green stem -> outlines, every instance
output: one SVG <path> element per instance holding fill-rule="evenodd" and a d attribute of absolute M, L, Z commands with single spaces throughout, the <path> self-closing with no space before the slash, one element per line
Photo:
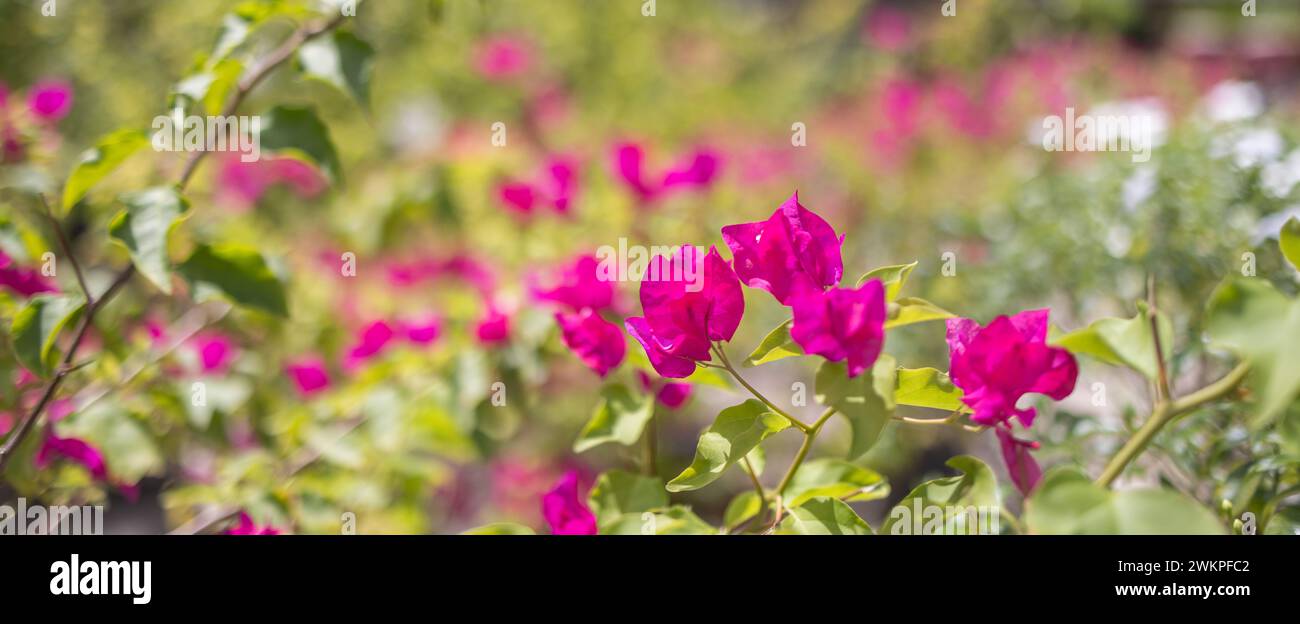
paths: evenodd
<path fill-rule="evenodd" d="M 1138 431 L 1124 445 L 1109 462 L 1096 482 L 1103 487 L 1109 487 L 1128 465 L 1144 451 L 1158 432 L 1166 425 L 1178 417 L 1206 404 L 1220 399 L 1232 392 L 1245 377 L 1249 370 L 1249 364 L 1241 363 L 1219 380 L 1178 400 L 1157 402 L 1150 417 Z"/>
<path fill-rule="evenodd" d="M 722 362 L 724 369 L 755 397 L 765 404 L 769 409 L 787 419 L 792 425 L 806 434 L 810 431 L 810 427 L 773 403 L 746 381 L 732 365 L 723 350 L 715 344 L 714 351 L 719 357 Z"/>
<path fill-rule="evenodd" d="M 835 412 L 834 408 L 827 408 L 817 420 L 805 433 L 804 439 L 793 461 L 777 487 L 775 491 L 778 496 L 782 495 L 792 480 L 798 469 L 806 458 L 818 433 L 827 421 Z"/>

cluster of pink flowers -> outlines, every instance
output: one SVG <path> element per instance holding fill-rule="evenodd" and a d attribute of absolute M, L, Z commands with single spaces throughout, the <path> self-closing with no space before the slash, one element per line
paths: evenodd
<path fill-rule="evenodd" d="M 293 158 L 270 158 L 245 163 L 239 156 L 232 155 L 223 160 L 217 174 L 219 200 L 230 207 L 241 210 L 251 207 L 272 188 L 278 185 L 285 185 L 301 198 L 316 197 L 325 190 L 327 183 L 322 174 L 310 165 Z"/>
<path fill-rule="evenodd" d="M 34 458 L 35 467 L 43 470 L 47 468 L 57 459 L 64 459 L 81 466 L 88 471 L 93 479 L 112 485 L 130 500 L 136 500 L 138 496 L 138 487 L 133 484 L 122 483 L 111 477 L 101 451 L 82 439 L 69 437 L 60 437 L 50 431 L 43 441 L 41 446 Z"/>
<path fill-rule="evenodd" d="M 245 511 L 240 511 L 236 519 L 236 523 L 224 531 L 224 535 L 278 535 L 282 533 L 280 529 L 270 525 L 258 526 L 250 515 Z"/>
<path fill-rule="evenodd" d="M 23 161 L 26 157 L 26 141 L 23 128 L 33 124 L 37 129 L 51 127 L 66 116 L 70 110 L 73 102 L 73 90 L 70 84 L 62 80 L 44 80 L 34 85 L 28 90 L 26 108 L 11 106 L 9 88 L 0 82 L 0 163 L 9 163 Z"/>

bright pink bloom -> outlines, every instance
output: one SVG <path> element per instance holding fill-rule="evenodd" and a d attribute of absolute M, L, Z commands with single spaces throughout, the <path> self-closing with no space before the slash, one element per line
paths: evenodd
<path fill-rule="evenodd" d="M 618 326 L 606 320 L 593 310 L 589 308 L 575 314 L 556 313 L 555 317 L 561 331 L 563 341 L 579 358 L 583 363 L 603 377 L 620 365 L 624 358 L 626 349 L 626 341 Z"/>
<path fill-rule="evenodd" d="M 542 288 L 535 285 L 531 289 L 536 300 L 558 303 L 576 312 L 586 308 L 600 310 L 612 306 L 615 290 L 611 281 L 601 279 L 598 273 L 600 262 L 593 256 L 585 255 L 577 258 L 562 269 L 559 278 L 555 284 L 548 288 Z"/>
<path fill-rule="evenodd" d="M 258 527 L 250 515 L 241 510 L 235 524 L 226 530 L 223 534 L 230 535 L 278 535 L 282 532 L 273 526 L 269 525 Z"/>
<path fill-rule="evenodd" d="M 807 353 L 820 355 L 832 362 L 847 361 L 848 377 L 855 377 L 873 364 L 881 352 L 885 335 L 886 307 L 884 289 L 880 280 L 873 279 L 855 289 L 833 288 L 826 292 L 812 290 L 792 300 L 793 322 L 790 331 L 791 336 Z"/>
<path fill-rule="evenodd" d="M 953 383 L 964 391 L 963 402 L 974 410 L 973 422 L 990 426 L 1008 422 L 1015 415 L 1025 427 L 1031 426 L 1036 412 L 1034 408 L 1018 409 L 1015 405 L 1025 393 L 1042 393 L 1056 400 L 1062 400 L 1073 391 L 1077 376 L 1077 364 L 1072 354 L 1064 349 L 1046 345 L 1049 309 L 1023 311 L 1011 317 L 999 316 L 986 327 L 981 327 L 973 320 L 961 318 L 947 320 L 947 339 L 950 349 L 950 373 Z"/>
<path fill-rule="evenodd" d="M 739 282 L 731 268 L 712 247 L 704 257 L 694 246 L 682 245 L 670 259 L 659 255 L 652 259 L 641 284 L 640 295 L 644 316 L 627 319 L 625 324 L 629 332 L 643 347 L 656 371 L 664 377 L 681 378 L 688 376 L 694 371 L 696 361 L 711 361 L 711 346 L 714 341 L 730 341 L 744 313 L 744 301 Z"/>
<path fill-rule="evenodd" d="M 199 356 L 202 372 L 220 374 L 226 371 L 234 357 L 234 348 L 229 339 L 222 335 L 213 334 L 197 338 L 191 343 Z"/>
<path fill-rule="evenodd" d="M 671 409 L 679 408 L 688 401 L 694 391 L 691 383 L 669 382 L 662 379 L 656 380 L 643 371 L 637 371 L 641 385 L 645 390 L 654 392 L 658 402 Z"/>
<path fill-rule="evenodd" d="M 423 319 L 407 323 L 402 326 L 404 330 L 408 341 L 417 344 L 426 345 L 432 343 L 437 340 L 441 333 L 441 320 L 436 316 L 430 316 Z"/>
<path fill-rule="evenodd" d="M 648 204 L 660 198 L 670 191 L 680 188 L 696 188 L 709 186 L 718 176 L 721 165 L 721 159 L 717 152 L 704 147 L 691 153 L 662 174 L 655 176 L 646 171 L 644 150 L 633 142 L 617 145 L 614 151 L 614 170 L 642 204 Z"/>
<path fill-rule="evenodd" d="M 331 384 L 323 362 L 317 358 L 306 358 L 289 364 L 285 368 L 286 372 L 293 380 L 301 396 L 305 398 L 324 390 Z"/>
<path fill-rule="evenodd" d="M 345 368 L 353 368 L 378 355 L 387 347 L 396 335 L 394 330 L 386 321 L 378 320 L 368 324 L 360 331 L 355 344 L 348 352 L 345 362 Z"/>
<path fill-rule="evenodd" d="M 524 73 L 529 69 L 532 63 L 532 53 L 530 47 L 520 39 L 505 35 L 499 35 L 484 40 L 479 44 L 476 54 L 475 66 L 480 75 L 490 80 L 506 80 Z"/>
<path fill-rule="evenodd" d="M 1041 479 L 1043 472 L 1029 451 L 1040 447 L 1039 443 L 1022 440 L 1015 438 L 1008 427 L 997 426 L 994 430 L 999 440 L 1001 451 L 1009 473 L 1018 490 L 1024 495 L 1028 495 Z"/>
<path fill-rule="evenodd" d="M 549 525 L 553 535 L 595 535 L 597 531 L 596 518 L 583 500 L 582 494 L 579 490 L 579 474 L 577 470 L 568 470 L 553 489 L 542 496 L 543 516 Z"/>
<path fill-rule="evenodd" d="M 510 317 L 495 307 L 491 305 L 482 319 L 476 325 L 476 337 L 481 344 L 488 345 L 497 345 L 509 339 L 510 329 Z"/>
<path fill-rule="evenodd" d="M 46 469 L 55 458 L 63 458 L 83 466 L 97 480 L 108 481 L 108 472 L 102 454 L 95 448 L 81 439 L 73 438 L 60 438 L 51 433 L 45 439 L 34 459 L 35 466 L 39 469 Z"/>
<path fill-rule="evenodd" d="M 824 219 L 800 205 L 797 191 L 765 221 L 730 225 L 722 228 L 722 237 L 733 253 L 735 272 L 746 285 L 769 291 L 781 304 L 790 305 L 795 297 L 805 292 L 821 291 L 840 282 L 843 272 L 841 253 L 843 237 L 837 237 L 832 227 Z"/>
<path fill-rule="evenodd" d="M 40 274 L 38 270 L 19 267 L 13 264 L 12 259 L 0 249 L 0 285 L 24 297 L 28 297 L 43 292 L 58 292 L 57 286 Z"/>
<path fill-rule="evenodd" d="M 34 85 L 29 93 L 28 106 L 31 113 L 40 120 L 48 122 L 56 122 L 65 117 L 71 108 L 73 89 L 69 83 L 59 80 L 47 80 Z"/>

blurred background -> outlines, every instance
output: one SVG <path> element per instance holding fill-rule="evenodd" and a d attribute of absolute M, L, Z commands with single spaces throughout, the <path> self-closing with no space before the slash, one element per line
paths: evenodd
<path fill-rule="evenodd" d="M 253 91 L 241 110 L 248 115 L 280 103 L 310 104 L 327 123 L 344 172 L 338 185 L 295 162 L 209 157 L 186 194 L 194 208 L 176 236 L 255 242 L 290 286 L 290 320 L 211 307 L 197 321 L 185 292 L 167 296 L 137 278 L 104 314 L 86 352 L 100 355 L 66 385 L 53 429 L 95 443 L 116 479 L 137 492 L 96 481 L 79 465 L 9 471 L 3 493 L 59 503 L 109 501 L 109 532 L 165 532 L 213 509 L 243 509 L 261 523 L 296 533 L 338 533 L 343 512 L 355 513 L 358 533 L 453 533 L 498 520 L 544 529 L 539 500 L 565 470 L 576 469 L 587 483 L 605 468 L 638 466 L 640 449 L 608 445 L 574 454 L 573 441 L 596 405 L 602 381 L 561 343 L 551 303 L 538 296 L 574 258 L 606 245 L 722 245 L 721 226 L 767 218 L 792 192 L 845 236 L 845 279 L 882 265 L 919 261 L 907 291 L 981 322 L 1026 308 L 1051 307 L 1053 324 L 1069 331 L 1103 316 L 1131 316 L 1150 279 L 1175 327 L 1175 387 L 1196 388 L 1221 361 L 1198 338 L 1203 302 L 1215 285 L 1254 253 L 1257 273 L 1294 295 L 1298 282 L 1277 251 L 1276 231 L 1300 206 L 1300 4 L 1264 0 L 1246 17 L 1242 1 L 956 0 L 956 16 L 944 17 L 937 1 L 657 0 L 653 17 L 636 0 L 395 0 L 361 3 L 349 28 L 375 49 L 368 107 L 284 67 Z M 0 97 L 6 183 L 58 189 L 80 152 L 119 127 L 149 127 L 216 42 L 225 14 L 275 2 L 59 1 L 57 17 L 42 16 L 37 1 L 0 0 Z M 1224 410 L 1204 410 L 1163 433 L 1151 457 L 1126 478 L 1167 484 L 1211 506 L 1294 467 L 1258 465 L 1300 437 L 1252 437 Z M 1033 431 L 1043 464 L 1076 463 L 1095 472 L 1151 405 L 1148 384 L 1140 376 L 1085 360 L 1075 395 L 1043 413 Z M 862 463 L 890 479 L 892 496 L 858 506 L 870 524 L 920 481 L 951 472 L 942 463 L 957 453 L 975 454 L 1002 471 L 993 434 L 892 426 Z M 1160 143 L 1149 162 L 1135 163 L 1128 153 L 1048 153 L 1037 138 L 1043 117 L 1067 110 L 1140 110 L 1161 121 Z M 146 153 L 133 158 L 75 207 L 68 221 L 74 248 L 95 279 L 106 279 L 127 257 L 104 237 L 116 194 L 176 177 L 182 155 Z M 684 405 L 658 408 L 660 474 L 669 479 L 690 463 L 697 437 L 720 409 L 744 399 L 735 389 L 697 383 Z M 46 222 L 11 196 L 0 194 L 1 246 L 16 265 L 35 265 L 51 239 Z M 906 366 L 948 368 L 942 325 L 928 322 L 892 331 L 885 348 Z M 768 294 L 746 288 L 746 316 L 728 352 L 737 362 L 789 313 Z M 670 193 L 649 193 L 617 170 L 614 153 L 627 144 L 641 148 L 649 173 L 686 168 L 696 177 Z M 38 385 L 23 375 L 5 341 L 0 359 L 0 431 L 11 428 Z M 814 358 L 793 358 L 745 371 L 756 386 L 783 403 L 795 381 L 813 387 Z M 713 524 L 749 480 L 732 470 L 714 487 L 673 497 Z M 290 33 L 293 21 L 272 18 L 251 34 L 239 54 L 259 59 Z M 71 96 L 65 110 L 35 115 L 31 95 L 55 84 Z M 607 313 L 613 321 L 641 313 L 634 284 L 623 283 Z M 774 481 L 794 453 L 795 436 L 776 436 L 766 444 Z M 847 428 L 837 419 L 818 441 L 817 454 L 843 455 Z M 574 171 L 559 201 L 546 201 L 557 161 Z M 627 361 L 608 378 L 639 384 L 634 342 Z M 12 287 L 0 293 L 5 328 L 24 297 Z M 207 406 L 188 401 L 194 380 L 207 383 Z M 345 253 L 356 257 L 356 277 L 339 275 Z M 1106 405 L 1093 405 L 1090 388 L 1106 383 Z M 149 366 L 128 378 L 126 373 L 142 352 Z M 504 409 L 491 402 L 498 381 L 506 391 Z M 77 289 L 65 270 L 51 288 Z M 809 421 L 820 411 L 815 403 L 797 412 Z"/>

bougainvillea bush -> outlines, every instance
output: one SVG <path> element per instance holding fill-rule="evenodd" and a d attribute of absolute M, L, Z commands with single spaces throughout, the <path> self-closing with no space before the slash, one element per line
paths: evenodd
<path fill-rule="evenodd" d="M 373 2 L 281 0 L 171 4 L 135 1 L 38 6 L 2 1 L 0 80 L 0 440 L 0 497 L 53 505 L 105 505 L 109 531 L 242 534 L 365 533 L 580 534 L 1297 533 L 1300 519 L 1300 136 L 1296 135 L 1300 12 L 1280 8 L 1247 17 L 1232 2 L 1220 7 L 1154 7 L 1143 2 L 1057 3 L 1030 14 L 996 1 L 963 0 L 954 15 L 913 2 L 579 2 Z M 1043 132 L 1077 116 L 1125 122 L 1124 128 L 1054 144 Z"/>

